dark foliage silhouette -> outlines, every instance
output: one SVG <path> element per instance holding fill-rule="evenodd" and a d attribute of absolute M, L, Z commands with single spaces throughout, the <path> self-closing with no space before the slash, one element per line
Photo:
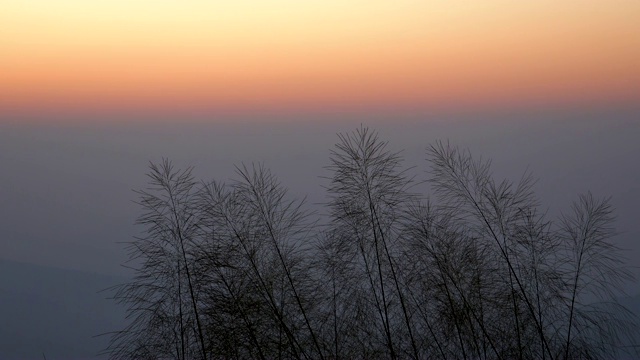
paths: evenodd
<path fill-rule="evenodd" d="M 264 166 L 237 167 L 238 180 L 226 184 L 214 181 L 197 183 L 189 170 L 176 170 L 168 160 L 150 166 L 150 188 L 137 192 L 143 213 L 138 220 L 147 234 L 128 243 L 136 275 L 132 282 L 116 287 L 115 299 L 128 307 L 130 326 L 113 334 L 111 344 L 105 352 L 113 358 L 246 359 L 432 358 L 437 359 L 615 359 L 634 348 L 620 346 L 637 330 L 635 317 L 615 300 L 622 295 L 621 287 L 632 278 L 614 241 L 613 211 L 607 199 L 601 200 L 589 194 L 579 196 L 569 212 L 558 219 L 548 219 L 533 193 L 534 178 L 528 173 L 515 183 L 493 179 L 489 162 L 474 159 L 469 152 L 441 142 L 428 147 L 430 196 L 419 194 L 398 153 L 391 152 L 376 133 L 364 127 L 341 136 L 330 157 L 326 212 L 319 215 L 307 212 L 305 202 L 292 199 L 275 177 Z"/>

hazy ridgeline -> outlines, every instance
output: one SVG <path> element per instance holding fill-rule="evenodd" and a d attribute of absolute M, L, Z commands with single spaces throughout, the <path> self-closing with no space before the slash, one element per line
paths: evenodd
<path fill-rule="evenodd" d="M 625 285 L 633 278 L 614 239 L 613 210 L 608 200 L 584 193 L 560 216 L 549 216 L 534 193 L 535 178 L 526 171 L 518 181 L 496 180 L 488 161 L 472 157 L 470 152 L 440 141 L 427 148 L 427 171 L 417 173 L 404 167 L 401 154 L 391 151 L 375 132 L 362 127 L 354 132 L 339 135 L 339 142 L 331 152 L 326 181 L 327 201 L 311 213 L 303 201 L 294 197 L 263 164 L 239 165 L 235 179 L 227 182 L 197 180 L 190 169 L 176 169 L 169 160 L 151 164 L 147 187 L 137 192 L 137 203 L 143 210 L 137 221 L 145 231 L 127 246 L 134 272 L 133 281 L 116 288 L 115 299 L 128 308 L 130 325 L 114 335 L 107 353 L 114 358 L 259 358 L 306 358 L 310 359 L 365 358 L 565 359 L 612 358 L 634 354 L 635 348 L 627 346 L 637 330 L 636 317 L 617 302 Z"/>

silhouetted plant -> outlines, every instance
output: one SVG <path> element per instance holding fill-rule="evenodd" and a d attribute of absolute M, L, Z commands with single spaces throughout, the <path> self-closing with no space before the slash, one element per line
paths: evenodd
<path fill-rule="evenodd" d="M 208 275 L 210 285 L 222 283 L 240 318 L 236 318 L 235 324 L 244 324 L 244 331 L 254 344 L 236 342 L 236 346 L 250 346 L 256 348 L 259 357 L 323 358 L 322 352 L 311 314 L 315 305 L 313 299 L 313 284 L 309 282 L 309 267 L 305 264 L 309 259 L 309 233 L 308 214 L 301 210 L 301 202 L 287 200 L 286 191 L 270 173 L 262 167 L 247 168 L 243 167 L 238 169 L 239 180 L 228 186 L 213 182 L 204 185 L 200 198 L 200 206 L 205 232 L 204 240 L 206 265 L 202 271 Z M 217 299 L 213 298 L 208 309 L 212 315 L 221 315 L 217 310 Z M 242 301 L 249 301 L 250 307 L 239 306 Z M 240 289 L 233 287 L 244 284 Z"/>
<path fill-rule="evenodd" d="M 149 189 L 139 191 L 139 204 L 144 210 L 136 223 L 145 227 L 146 235 L 128 244 L 130 259 L 139 264 L 134 268 L 135 276 L 132 282 L 118 287 L 115 296 L 116 300 L 126 305 L 131 323 L 125 330 L 114 334 L 110 348 L 112 358 L 148 358 L 167 357 L 181 359 L 200 357 L 206 359 L 204 338 L 198 306 L 199 293 L 194 279 L 192 250 L 197 234 L 197 215 L 195 211 L 194 180 L 190 170 L 176 171 L 168 160 L 164 160 L 160 165 L 150 164 Z"/>
<path fill-rule="evenodd" d="M 129 307 L 130 326 L 114 334 L 108 352 L 112 358 L 192 358 L 321 359 L 325 358 L 546 359 L 618 358 L 629 349 L 619 346 L 636 331 L 635 316 L 617 302 L 623 284 L 632 278 L 615 243 L 612 210 L 607 200 L 597 200 L 590 194 L 580 196 L 570 214 L 551 221 L 540 209 L 533 191 L 534 179 L 527 173 L 516 183 L 493 179 L 489 161 L 475 160 L 469 152 L 441 142 L 427 148 L 432 198 L 412 192 L 413 179 L 408 176 L 398 153 L 391 152 L 375 132 L 363 127 L 349 134 L 342 134 L 330 157 L 327 214 L 315 221 L 300 200 L 290 199 L 284 187 L 263 166 L 237 168 L 238 179 L 226 185 L 215 181 L 196 185 L 190 171 L 174 170 L 168 161 L 150 167 L 150 189 L 138 192 L 144 213 L 137 222 L 145 227 L 147 234 L 129 244 L 131 259 L 139 264 L 133 282 L 117 287 L 116 300 Z"/>

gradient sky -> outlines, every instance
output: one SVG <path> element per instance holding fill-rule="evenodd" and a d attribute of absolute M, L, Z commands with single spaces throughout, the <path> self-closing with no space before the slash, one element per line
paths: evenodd
<path fill-rule="evenodd" d="M 96 287 L 115 276 L 130 276 L 125 245 L 144 229 L 133 225 L 140 212 L 133 190 L 146 187 L 148 162 L 170 157 L 178 167 L 194 166 L 197 179 L 227 181 L 238 164 L 264 163 L 298 199 L 307 196 L 310 211 L 325 202 L 326 168 L 338 132 L 349 132 L 364 124 L 380 131 L 393 150 L 400 150 L 416 179 L 428 179 L 425 147 L 440 139 L 471 150 L 474 156 L 493 160 L 495 178 L 517 181 L 527 168 L 540 179 L 535 188 L 543 211 L 552 217 L 569 209 L 577 194 L 591 191 L 598 197 L 610 197 L 618 215 L 616 244 L 624 248 L 633 272 L 640 278 L 640 166 L 640 0 L 55 0 L 0 0 L 0 289 L 0 317 L 9 333 L 0 333 L 0 355 L 3 359 L 88 358 L 76 349 L 94 347 L 92 335 L 122 327 L 105 328 L 103 319 L 122 321 L 120 309 L 97 302 Z M 640 281 L 628 284 L 630 295 L 640 294 Z M 86 277 L 86 272 L 108 274 L 109 277 Z"/>
<path fill-rule="evenodd" d="M 147 112 L 300 110 L 358 108 L 443 108 L 583 104 L 630 104 L 640 100 L 640 0 L 587 1 L 438 1 L 316 0 L 305 1 L 283 0 L 188 1 L 168 0 L 0 0 L 0 115 L 21 112 L 46 114 L 52 110 L 101 112 L 116 111 L 138 111 Z"/>

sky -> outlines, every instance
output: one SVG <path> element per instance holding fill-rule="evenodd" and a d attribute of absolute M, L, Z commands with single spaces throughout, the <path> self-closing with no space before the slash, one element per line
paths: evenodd
<path fill-rule="evenodd" d="M 0 0 L 0 113 L 45 121 L 50 114 L 108 116 L 113 121 L 171 114 L 177 117 L 235 114 L 292 113 L 391 110 L 437 110 L 551 106 L 614 105 L 637 104 L 640 100 L 640 2 L 634 0 L 590 1 L 567 0 L 513 1 L 500 0 L 470 1 L 288 0 L 184 1 L 170 0 Z"/>
<path fill-rule="evenodd" d="M 539 178 L 559 178 L 565 189 L 561 197 L 553 182 L 540 190 L 545 200 L 571 203 L 570 195 L 594 188 L 623 202 L 623 231 L 628 234 L 640 233 L 630 201 L 640 201 L 637 167 L 631 166 L 640 150 L 640 4 L 637 0 L 587 1 L 413 1 L 344 0 L 306 1 L 281 0 L 189 1 L 165 0 L 0 0 L 0 219 L 8 241 L 0 242 L 0 258 L 107 273 L 122 273 L 120 265 L 126 258 L 119 241 L 131 239 L 136 211 L 130 189 L 142 188 L 148 163 L 168 156 L 184 166 L 195 165 L 210 177 L 231 177 L 234 164 L 262 161 L 280 171 L 297 194 L 321 200 L 320 176 L 338 132 L 348 132 L 362 125 L 388 130 L 382 134 L 408 153 L 414 167 L 424 162 L 424 148 L 437 139 L 446 139 L 502 163 L 501 173 L 517 177 L 528 165 Z M 640 246 L 624 243 L 637 250 L 640 267 Z"/>
<path fill-rule="evenodd" d="M 439 139 L 470 150 L 474 156 L 492 160 L 494 176 L 515 181 L 527 170 L 539 179 L 534 189 L 550 218 L 567 211 L 578 194 L 590 191 L 598 198 L 610 197 L 617 216 L 615 240 L 640 279 L 640 165 L 640 0 L 540 0 L 536 1 L 352 0 L 0 0 L 0 316 L 12 332 L 0 342 L 0 355 L 9 359 L 83 358 L 102 349 L 91 337 L 122 319 L 122 310 L 95 293 L 98 286 L 131 276 L 124 244 L 142 231 L 133 224 L 140 213 L 133 190 L 145 188 L 149 162 L 169 158 L 179 167 L 194 166 L 197 179 L 226 181 L 234 176 L 234 165 L 258 162 L 271 169 L 296 198 L 306 197 L 309 210 L 323 203 L 330 152 L 339 134 L 368 125 L 404 157 L 418 179 L 428 178 L 425 148 Z M 640 295 L 640 281 L 627 285 L 630 295 Z"/>

